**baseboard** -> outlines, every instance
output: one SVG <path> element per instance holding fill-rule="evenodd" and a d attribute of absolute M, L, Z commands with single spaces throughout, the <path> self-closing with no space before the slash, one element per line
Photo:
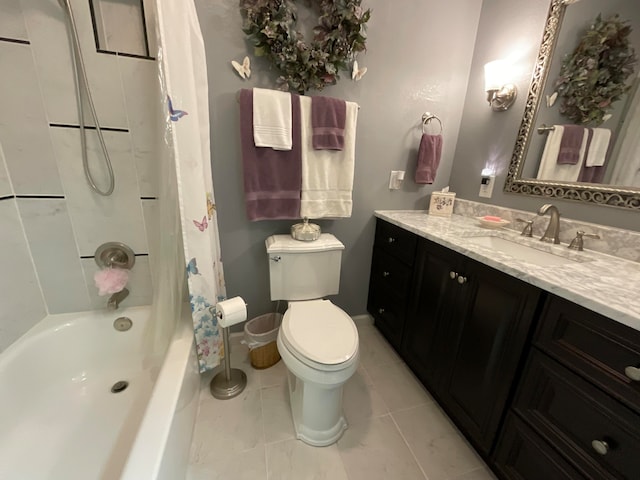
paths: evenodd
<path fill-rule="evenodd" d="M 360 326 L 365 325 L 373 325 L 374 321 L 373 317 L 371 315 L 367 314 L 362 314 L 360 315 L 356 315 L 351 317 L 355 324 Z"/>

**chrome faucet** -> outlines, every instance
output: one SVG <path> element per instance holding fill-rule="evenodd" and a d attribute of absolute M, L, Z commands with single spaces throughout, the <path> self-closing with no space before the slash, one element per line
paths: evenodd
<path fill-rule="evenodd" d="M 129 289 L 125 288 L 119 292 L 114 293 L 109 299 L 107 305 L 108 310 L 114 310 L 118 308 L 120 304 L 129 294 Z"/>
<path fill-rule="evenodd" d="M 548 226 L 544 234 L 540 239 L 542 241 L 556 244 L 560 243 L 559 237 L 560 229 L 560 214 L 558 210 L 554 205 L 550 204 L 545 204 L 538 210 L 538 215 L 542 216 L 549 212 L 551 216 Z"/>

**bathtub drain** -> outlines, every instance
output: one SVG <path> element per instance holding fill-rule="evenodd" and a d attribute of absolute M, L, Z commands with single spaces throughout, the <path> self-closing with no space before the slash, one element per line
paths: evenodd
<path fill-rule="evenodd" d="M 111 392 L 114 393 L 119 393 L 123 391 L 129 386 L 129 382 L 127 381 L 117 381 L 111 388 Z"/>

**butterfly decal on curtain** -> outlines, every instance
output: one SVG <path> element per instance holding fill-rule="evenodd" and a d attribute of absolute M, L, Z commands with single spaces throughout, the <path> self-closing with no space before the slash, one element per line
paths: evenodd
<path fill-rule="evenodd" d="M 197 267 L 197 262 L 195 257 L 189 261 L 189 262 L 186 267 L 188 277 L 189 276 L 196 275 L 200 275 L 200 273 Z"/>
<path fill-rule="evenodd" d="M 188 115 L 188 112 L 182 110 L 176 109 L 174 109 L 171 98 L 167 96 L 168 103 L 168 107 L 171 121 L 176 122 L 181 118 L 184 116 Z"/>
<path fill-rule="evenodd" d="M 201 231 L 199 232 L 203 232 L 207 229 L 208 225 L 207 215 L 205 215 L 202 219 L 201 223 L 196 220 L 193 220 L 194 225 Z"/>
<path fill-rule="evenodd" d="M 250 60 L 248 56 L 245 56 L 243 60 L 242 64 L 234 60 L 231 61 L 232 66 L 238 74 L 242 79 L 249 79 L 251 75 Z"/>

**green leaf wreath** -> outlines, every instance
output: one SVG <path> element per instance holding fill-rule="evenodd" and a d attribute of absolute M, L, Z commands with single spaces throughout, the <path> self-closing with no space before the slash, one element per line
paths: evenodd
<path fill-rule="evenodd" d="M 626 81 L 634 72 L 636 61 L 635 52 L 629 41 L 629 36 L 633 28 L 616 15 L 604 20 L 598 15 L 594 23 L 586 32 L 574 52 L 564 59 L 559 76 L 555 84 L 558 94 L 564 99 L 559 109 L 560 113 L 578 124 L 602 124 L 608 111 L 612 109 L 613 103 L 619 100 L 631 87 Z"/>
<path fill-rule="evenodd" d="M 349 71 L 356 54 L 366 49 L 366 24 L 370 18 L 370 9 L 364 10 L 361 6 L 361 0 L 311 0 L 313 7 L 319 11 L 318 25 L 313 28 L 314 38 L 307 43 L 300 31 L 296 30 L 297 12 L 295 4 L 292 0 L 241 0 L 240 7 L 244 19 L 243 30 L 253 43 L 255 56 L 264 56 L 275 66 L 279 73 L 278 84 L 280 88 L 295 91 L 302 94 L 311 89 L 322 90 L 325 86 L 335 84 L 339 78 L 339 71 Z"/>

